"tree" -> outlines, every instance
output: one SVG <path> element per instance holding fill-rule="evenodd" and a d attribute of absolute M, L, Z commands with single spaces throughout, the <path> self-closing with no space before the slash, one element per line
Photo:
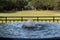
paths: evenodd
<path fill-rule="evenodd" d="M 18 10 L 22 10 L 22 8 L 24 8 L 28 3 L 28 1 L 26 0 L 17 0 L 17 2 L 16 2 Z"/>
<path fill-rule="evenodd" d="M 60 0 L 56 0 L 55 9 L 56 10 L 60 10 Z"/>
<path fill-rule="evenodd" d="M 54 9 L 55 4 L 56 4 L 55 0 L 32 0 L 31 3 L 32 6 L 38 9 L 46 9 L 44 10 L 50 9 Z"/>
<path fill-rule="evenodd" d="M 25 6 L 29 3 L 25 0 L 0 0 L 0 11 L 2 11 L 9 10 L 9 11 L 17 8 L 18 10 L 22 10 L 23 7 L 24 9 L 24 5 Z"/>
<path fill-rule="evenodd" d="M 0 11 L 6 11 L 4 10 L 9 11 L 14 9 L 14 10 L 18 9 L 16 10 L 22 10 L 22 8 L 25 9 L 25 8 L 28 9 L 34 8 L 38 10 L 42 9 L 45 10 L 55 10 L 53 9 L 58 10 L 60 9 L 60 0 L 0 0 Z"/>

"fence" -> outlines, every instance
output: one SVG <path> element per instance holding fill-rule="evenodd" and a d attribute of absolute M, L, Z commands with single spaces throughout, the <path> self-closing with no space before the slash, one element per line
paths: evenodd
<path fill-rule="evenodd" d="M 25 21 L 29 19 L 32 19 L 34 21 L 39 21 L 37 22 L 41 21 L 42 22 L 43 21 L 48 22 L 46 21 L 52 22 L 50 21 L 55 22 L 55 21 L 58 22 L 60 21 L 60 16 L 0 16 L 0 20 L 3 24 L 4 20 L 6 24 L 9 20 L 9 22 L 13 21 L 13 22 L 17 21 L 21 21 L 21 22 Z M 18 19 L 17 20 L 17 18 L 18 18 Z"/>

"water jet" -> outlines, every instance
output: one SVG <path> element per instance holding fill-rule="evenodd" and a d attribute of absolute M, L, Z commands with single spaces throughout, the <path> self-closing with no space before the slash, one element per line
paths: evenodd
<path fill-rule="evenodd" d="M 23 26 L 26 28 L 35 28 L 36 27 L 34 22 L 31 20 L 27 20 L 29 21 L 24 22 Z"/>

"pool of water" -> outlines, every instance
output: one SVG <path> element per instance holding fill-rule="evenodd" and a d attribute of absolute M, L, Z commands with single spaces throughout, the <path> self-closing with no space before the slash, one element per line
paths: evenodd
<path fill-rule="evenodd" d="M 47 22 L 35 22 L 36 26 L 37 27 L 32 29 L 24 28 L 23 23 L 25 22 L 15 22 L 13 23 L 4 23 L 0 24 L 0 37 L 9 38 L 49 38 L 56 37 L 60 37 L 60 23 L 56 23 L 50 22 L 51 23 Z"/>

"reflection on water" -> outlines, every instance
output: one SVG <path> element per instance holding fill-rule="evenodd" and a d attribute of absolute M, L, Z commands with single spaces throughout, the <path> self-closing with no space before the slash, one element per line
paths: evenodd
<path fill-rule="evenodd" d="M 60 37 L 60 23 L 45 23 L 39 22 L 35 22 L 36 28 L 29 28 L 31 29 L 25 28 L 23 26 L 23 21 L 22 23 L 20 22 L 16 22 L 14 23 L 8 23 L 0 24 L 0 37 L 4 37 L 15 38 L 45 38 L 56 37 Z"/>

